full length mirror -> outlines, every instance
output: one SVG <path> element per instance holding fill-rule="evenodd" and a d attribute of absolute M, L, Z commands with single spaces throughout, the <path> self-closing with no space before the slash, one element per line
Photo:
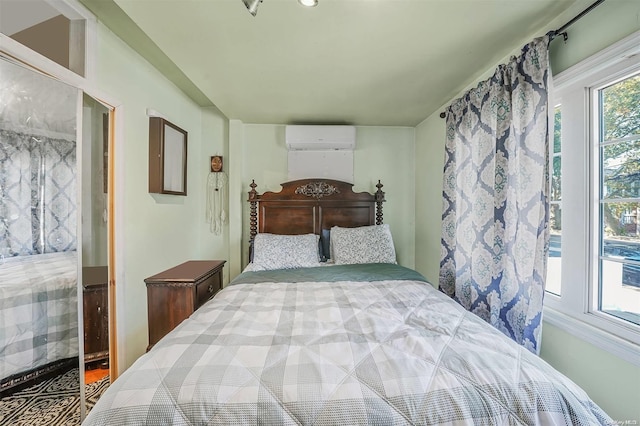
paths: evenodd
<path fill-rule="evenodd" d="M 38 424 L 36 419 L 32 422 L 23 416 L 31 411 L 38 416 L 44 406 L 57 407 L 49 424 L 55 424 L 62 415 L 68 422 L 80 421 L 80 366 L 78 270 L 79 263 L 77 235 L 78 225 L 77 124 L 79 90 L 31 70 L 5 60 L 0 60 L 0 321 L 0 381 L 3 406 L 13 408 L 1 420 L 12 425 L 19 418 L 22 424 Z"/>

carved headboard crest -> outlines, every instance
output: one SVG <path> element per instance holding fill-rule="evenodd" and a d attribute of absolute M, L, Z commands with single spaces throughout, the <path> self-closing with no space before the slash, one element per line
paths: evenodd
<path fill-rule="evenodd" d="M 300 186 L 296 188 L 295 193 L 304 195 L 309 197 L 313 197 L 319 199 L 325 196 L 329 196 L 340 192 L 338 188 L 323 181 L 318 181 L 312 182 Z"/>

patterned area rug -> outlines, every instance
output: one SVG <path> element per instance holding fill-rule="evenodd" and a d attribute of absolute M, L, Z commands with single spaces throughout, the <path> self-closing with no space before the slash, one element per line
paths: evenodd
<path fill-rule="evenodd" d="M 78 384 L 78 369 L 72 369 L 63 375 L 47 380 L 39 384 L 23 390 L 0 400 L 0 425 L 33 426 L 76 426 L 80 424 L 80 402 Z M 91 409 L 109 384 L 109 376 L 86 386 L 87 411 Z"/>

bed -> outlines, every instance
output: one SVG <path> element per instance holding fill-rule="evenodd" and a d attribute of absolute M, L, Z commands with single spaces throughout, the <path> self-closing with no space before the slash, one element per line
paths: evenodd
<path fill-rule="evenodd" d="M 0 265 L 0 390 L 2 395 L 12 392 L 17 388 L 37 378 L 78 364 L 79 344 L 78 346 L 77 253 L 75 251 L 12 257 L 1 260 Z"/>
<path fill-rule="evenodd" d="M 254 183 L 249 194 L 252 261 L 244 272 L 141 357 L 110 386 L 86 419 L 85 425 L 190 424 L 363 424 L 488 424 L 611 424 L 611 420 L 576 384 L 438 291 L 417 272 L 396 264 L 390 230 L 382 221 L 383 192 L 381 183 L 374 194 L 352 192 L 350 183 L 324 180 L 303 180 L 284 183 L 282 191 L 259 194 Z"/>

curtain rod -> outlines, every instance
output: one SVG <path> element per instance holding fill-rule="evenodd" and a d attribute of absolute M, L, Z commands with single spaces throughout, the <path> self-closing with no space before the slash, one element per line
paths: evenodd
<path fill-rule="evenodd" d="M 559 35 L 563 36 L 565 42 L 567 41 L 568 37 L 566 30 L 572 25 L 594 9 L 606 0 L 597 0 L 588 7 L 555 31 L 551 31 L 551 40 L 552 40 Z M 440 118 L 445 118 L 447 113 L 443 112 L 439 114 Z"/>
<path fill-rule="evenodd" d="M 606 0 L 597 0 L 592 4 L 561 27 L 553 32 L 552 39 L 558 35 L 562 34 L 566 40 L 567 39 L 566 30 L 568 28 L 598 6 Z"/>

